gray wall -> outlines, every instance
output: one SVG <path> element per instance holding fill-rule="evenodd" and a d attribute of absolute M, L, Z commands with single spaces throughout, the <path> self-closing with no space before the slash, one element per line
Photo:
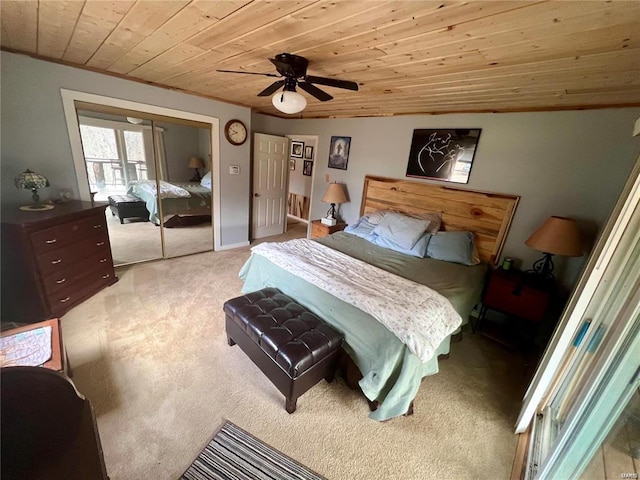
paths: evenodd
<path fill-rule="evenodd" d="M 205 158 L 200 156 L 199 135 L 200 128 L 172 123 L 157 122 L 156 125 L 164 129 L 164 141 L 168 178 L 163 180 L 174 182 L 187 182 L 193 177 L 195 173 L 194 169 L 188 167 L 189 160 L 192 156 Z M 205 174 L 207 169 L 200 169 L 201 176 Z"/>
<path fill-rule="evenodd" d="M 311 219 L 322 217 L 328 206 L 320 201 L 327 185 L 325 174 L 332 181 L 345 182 L 351 201 L 341 206 L 341 215 L 350 224 L 358 219 L 364 176 L 370 174 L 398 178 L 405 177 L 413 130 L 419 128 L 482 128 L 468 184 L 460 187 L 521 195 L 521 199 L 502 255 L 514 257 L 522 268 L 528 268 L 541 254 L 525 245 L 523 241 L 550 215 L 567 216 L 578 220 L 584 239 L 586 253 L 590 250 L 597 234 L 603 226 L 640 151 L 640 138 L 632 139 L 633 123 L 640 115 L 640 108 L 582 111 L 493 114 L 465 114 L 409 116 L 385 118 L 331 119 L 313 120 L 283 119 L 257 114 L 253 115 L 253 131 L 283 135 L 318 135 L 319 139 L 314 168 L 314 189 L 312 197 Z M 344 171 L 327 168 L 330 136 L 352 136 L 348 169 Z M 568 287 L 573 286 L 586 260 L 586 255 L 580 258 L 556 258 L 556 275 Z"/>
<path fill-rule="evenodd" d="M 305 158 L 298 158 L 290 157 L 290 160 L 294 160 L 296 162 L 296 166 L 295 170 L 289 172 L 289 193 L 292 193 L 309 197 L 311 197 L 312 180 L 312 176 L 307 176 L 303 175 L 303 169 Z M 315 153 L 317 146 L 317 138 L 313 136 L 293 135 L 289 137 L 293 141 L 300 141 L 304 143 L 305 147 L 311 146 L 313 150 L 312 162 L 315 158 Z"/>
<path fill-rule="evenodd" d="M 57 64 L 3 51 L 0 55 L 1 74 L 1 197 L 3 205 L 18 205 L 30 200 L 30 192 L 16 190 L 12 180 L 27 167 L 47 176 L 52 186 L 41 191 L 43 198 L 57 198 L 60 188 L 70 188 L 77 199 L 79 194 L 60 92 L 62 88 L 123 99 L 216 117 L 220 119 L 221 207 L 221 245 L 231 245 L 247 241 L 249 233 L 250 171 L 250 141 L 239 147 L 230 145 L 224 138 L 222 129 L 228 120 L 238 117 L 251 129 L 251 114 L 248 108 L 237 106 Z M 241 175 L 229 175 L 229 165 L 241 165 Z"/>

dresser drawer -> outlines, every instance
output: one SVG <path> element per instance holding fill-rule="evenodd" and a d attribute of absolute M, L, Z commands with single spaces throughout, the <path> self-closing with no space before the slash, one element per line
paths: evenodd
<path fill-rule="evenodd" d="M 61 316 L 74 306 L 82 301 L 87 297 L 98 291 L 102 287 L 114 283 L 113 267 L 107 267 L 100 269 L 89 273 L 76 282 L 48 296 L 48 300 L 52 314 L 55 316 Z"/>
<path fill-rule="evenodd" d="M 92 271 L 101 270 L 106 267 L 112 270 L 113 268 L 109 254 L 109 251 L 103 248 L 96 254 L 91 255 L 74 263 L 66 268 L 60 269 L 44 277 L 43 282 L 46 293 L 50 295 L 55 292 L 64 289 L 68 286 L 78 281 Z"/>
<path fill-rule="evenodd" d="M 63 223 L 54 227 L 33 232 L 30 236 L 33 249 L 36 254 L 49 252 L 94 235 L 106 232 L 106 226 L 104 214 L 98 214 L 72 221 Z"/>
<path fill-rule="evenodd" d="M 37 256 L 37 261 L 41 275 L 46 276 L 52 273 L 64 271 L 75 263 L 89 256 L 103 254 L 106 258 L 111 258 L 109 247 L 109 240 L 106 230 L 101 234 L 95 235 L 79 242 Z"/>

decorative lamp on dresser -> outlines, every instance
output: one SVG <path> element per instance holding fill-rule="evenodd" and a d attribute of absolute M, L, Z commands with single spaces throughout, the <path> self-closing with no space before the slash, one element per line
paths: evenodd
<path fill-rule="evenodd" d="M 2 256 L 1 275 L 1 309 L 3 322 L 31 323 L 61 316 L 74 306 L 117 281 L 114 268 L 105 216 L 106 205 L 94 205 L 90 202 L 73 201 L 59 204 L 50 210 L 38 211 L 22 211 L 17 208 L 2 208 L 1 249 Z"/>

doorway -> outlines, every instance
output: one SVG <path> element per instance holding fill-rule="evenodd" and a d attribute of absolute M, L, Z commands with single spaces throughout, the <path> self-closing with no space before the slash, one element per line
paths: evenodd
<path fill-rule="evenodd" d="M 309 135 L 286 135 L 290 138 L 292 147 L 289 153 L 289 178 L 287 202 L 287 226 L 297 225 L 301 223 L 308 226 L 310 219 L 310 208 L 312 192 L 312 181 L 317 151 L 318 137 Z M 292 148 L 295 144 L 296 148 Z"/>

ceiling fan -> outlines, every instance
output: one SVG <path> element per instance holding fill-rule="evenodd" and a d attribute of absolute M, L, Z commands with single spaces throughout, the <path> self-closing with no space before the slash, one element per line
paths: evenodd
<path fill-rule="evenodd" d="M 217 70 L 218 72 L 247 74 L 281 78 L 273 83 L 258 94 L 258 96 L 268 96 L 274 94 L 271 101 L 275 107 L 284 113 L 298 113 L 306 107 L 306 99 L 295 90 L 297 86 L 319 100 L 324 102 L 334 98 L 313 84 L 317 84 L 332 87 L 358 91 L 358 84 L 355 82 L 330 78 L 307 75 L 308 60 L 302 56 L 286 53 L 281 53 L 269 59 L 275 66 L 278 73 L 264 73 L 228 70 Z M 282 92 L 276 92 L 282 87 Z"/>

